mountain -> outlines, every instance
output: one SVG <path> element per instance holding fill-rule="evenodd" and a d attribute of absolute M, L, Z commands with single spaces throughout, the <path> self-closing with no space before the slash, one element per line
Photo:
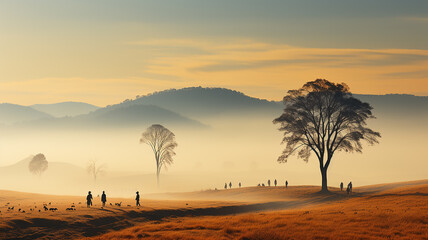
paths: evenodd
<path fill-rule="evenodd" d="M 199 122 L 183 116 L 175 112 L 151 105 L 128 105 L 130 106 L 110 107 L 101 108 L 92 112 L 74 117 L 68 117 L 37 120 L 30 123 L 26 123 L 20 126 L 33 127 L 56 128 L 88 128 L 92 129 L 105 127 L 110 128 L 136 128 L 147 127 L 154 123 L 165 124 L 169 126 L 179 126 L 194 127 L 198 128 L 207 126 Z"/>
<path fill-rule="evenodd" d="M 19 105 L 6 103 L 2 103 L 1 105 L 0 103 L 0 124 L 7 125 L 9 125 L 20 122 L 27 122 L 42 119 L 47 119 L 52 118 L 52 116 L 46 113 L 33 109 L 34 108 Z"/>
<path fill-rule="evenodd" d="M 0 175 L 14 175 L 18 176 L 27 175 L 32 175 L 30 174 L 28 166 L 33 157 L 34 156 L 29 156 L 11 165 L 0 167 Z M 76 173 L 85 173 L 85 170 L 72 164 L 63 162 L 52 162 L 48 161 L 48 168 L 46 172 L 52 173 L 64 171 Z"/>
<path fill-rule="evenodd" d="M 68 116 L 71 117 L 83 114 L 86 114 L 96 110 L 100 108 L 98 107 L 87 103 L 79 102 L 60 102 L 62 103 L 48 104 L 39 104 L 31 105 L 30 107 L 41 112 L 43 112 L 55 117 L 64 117 Z"/>
<path fill-rule="evenodd" d="M 409 117 L 416 116 L 428 117 L 428 96 L 418 96 L 403 94 L 372 95 L 365 95 L 355 94 L 354 96 L 362 101 L 370 103 L 374 108 L 374 112 L 376 112 L 390 116 L 397 115 L 401 118 L 405 118 Z"/>
<path fill-rule="evenodd" d="M 111 106 L 113 108 L 118 108 L 135 105 L 154 105 L 197 119 L 207 117 L 216 117 L 227 114 L 238 115 L 254 112 L 278 112 L 282 107 L 280 103 L 272 101 L 250 97 L 240 92 L 223 88 L 214 88 L 190 87 L 189 88 L 177 89 L 172 89 L 154 93 L 143 96 L 139 96 L 134 100 L 127 100 L 119 104 Z"/>
<path fill-rule="evenodd" d="M 175 112 L 153 105 L 129 105 L 127 106 L 102 108 L 86 115 L 83 115 L 75 118 L 76 120 L 99 125 L 104 126 L 128 127 L 137 126 L 145 126 L 157 123 L 171 125 L 189 126 L 198 127 L 205 127 L 202 123 L 183 116 Z"/>
<path fill-rule="evenodd" d="M 12 165 L 0 167 L 0 182 L 2 182 L 2 189 L 8 189 L 20 191 L 45 192 L 56 193 L 60 194 L 73 193 L 84 192 L 88 186 L 88 183 L 92 182 L 90 177 L 87 173 L 85 169 L 69 163 L 50 161 L 48 156 L 48 169 L 39 176 L 35 175 L 30 172 L 28 166 L 33 156 L 30 156 Z"/>

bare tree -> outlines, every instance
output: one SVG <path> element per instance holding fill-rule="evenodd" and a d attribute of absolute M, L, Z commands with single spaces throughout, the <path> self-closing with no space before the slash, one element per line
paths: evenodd
<path fill-rule="evenodd" d="M 97 165 L 97 160 L 90 160 L 87 166 L 87 171 L 89 175 L 93 177 L 95 183 L 96 183 L 97 177 L 105 172 L 106 166 L 105 164 Z"/>
<path fill-rule="evenodd" d="M 335 151 L 356 152 L 362 153 L 362 140 L 366 141 L 371 145 L 378 142 L 381 134 L 366 127 L 366 120 L 374 117 L 371 112 L 372 108 L 368 103 L 364 103 L 353 97 L 349 91 L 349 87 L 345 84 L 336 84 L 323 79 L 319 79 L 304 84 L 302 88 L 295 90 L 289 90 L 283 101 L 285 106 L 284 113 L 272 122 L 281 124 L 279 130 L 284 132 L 284 137 L 282 143 L 286 143 L 286 148 L 278 159 L 278 163 L 287 162 L 288 157 L 297 152 L 298 157 L 307 162 L 312 152 L 318 157 L 322 180 L 322 191 L 327 193 L 327 170 Z"/>
<path fill-rule="evenodd" d="M 29 171 L 34 174 L 39 176 L 40 177 L 43 172 L 47 170 L 48 166 L 48 162 L 45 157 L 44 154 L 38 153 L 40 154 L 35 155 L 29 163 Z"/>
<path fill-rule="evenodd" d="M 175 135 L 169 130 L 163 126 L 159 124 L 153 124 L 143 133 L 139 143 L 146 143 L 151 147 L 154 154 L 157 168 L 156 175 L 157 173 L 157 183 L 159 187 L 159 175 L 162 167 L 166 168 L 168 164 L 169 165 L 173 163 L 173 156 L 175 155 L 174 148 L 178 146 L 175 140 Z"/>

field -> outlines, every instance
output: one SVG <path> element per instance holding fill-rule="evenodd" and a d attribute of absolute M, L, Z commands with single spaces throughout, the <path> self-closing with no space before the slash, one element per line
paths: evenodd
<path fill-rule="evenodd" d="M 1 191 L 0 204 L 1 208 L 0 233 L 1 239 L 131 239 L 428 239 L 428 180 L 378 185 L 355 188 L 354 193 L 349 196 L 335 188 L 330 188 L 331 194 L 319 194 L 319 187 L 309 186 L 273 187 L 251 187 L 238 189 L 152 195 L 142 201 L 143 207 L 135 208 L 133 199 L 111 199 L 105 208 L 101 208 L 99 200 L 95 195 L 94 207 L 88 209 L 84 203 L 84 197 L 40 195 L 7 191 Z M 43 202 L 50 208 L 58 208 L 58 211 L 43 211 Z M 73 203 L 76 210 L 66 211 Z M 120 207 L 113 203 L 123 202 Z M 7 209 L 14 205 L 14 210 Z"/>

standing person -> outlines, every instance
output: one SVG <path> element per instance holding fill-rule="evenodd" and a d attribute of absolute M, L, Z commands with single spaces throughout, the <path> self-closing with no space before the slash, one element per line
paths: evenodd
<path fill-rule="evenodd" d="M 346 191 L 349 196 L 350 191 L 350 187 L 348 183 L 348 185 Z"/>
<path fill-rule="evenodd" d="M 349 185 L 350 189 L 350 193 L 352 193 L 352 182 L 350 182 Z"/>
<path fill-rule="evenodd" d="M 340 186 L 341 191 L 343 191 L 343 181 L 342 183 L 341 181 Z"/>
<path fill-rule="evenodd" d="M 231 189 L 232 185 L 231 181 L 229 184 L 229 188 Z"/>
<path fill-rule="evenodd" d="M 104 207 L 105 207 L 106 199 L 106 195 L 104 190 L 101 197 L 102 205 Z"/>
<path fill-rule="evenodd" d="M 277 180 L 275 178 L 274 182 L 275 188 L 277 185 Z"/>
<path fill-rule="evenodd" d="M 138 190 L 136 193 L 136 200 L 135 198 L 136 202 L 136 206 L 141 206 L 140 203 L 140 196 Z"/>
<path fill-rule="evenodd" d="M 241 182 L 239 182 L 239 188 L 241 188 Z"/>
<path fill-rule="evenodd" d="M 88 207 L 92 206 L 92 201 L 93 197 L 92 196 L 91 191 L 89 191 L 86 199 L 87 201 L 87 207 L 90 208 Z"/>
<path fill-rule="evenodd" d="M 286 179 L 285 185 L 287 189 L 288 186 L 288 181 Z"/>
<path fill-rule="evenodd" d="M 226 182 L 224 188 L 227 189 L 227 184 Z"/>
<path fill-rule="evenodd" d="M 267 183 L 268 183 L 268 185 L 269 187 L 271 183 L 270 178 Z"/>

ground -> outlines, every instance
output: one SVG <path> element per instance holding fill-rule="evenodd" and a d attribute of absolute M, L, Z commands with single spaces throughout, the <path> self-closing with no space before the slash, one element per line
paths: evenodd
<path fill-rule="evenodd" d="M 84 197 L 53 196 L 5 191 L 0 191 L 1 218 L 0 223 L 0 239 L 7 239 L 193 239 L 428 239 L 428 180 L 422 181 L 377 185 L 354 188 L 354 193 L 349 196 L 335 188 L 330 188 L 331 194 L 319 194 L 319 187 L 311 186 L 269 187 L 251 187 L 238 189 L 155 195 L 147 196 L 153 199 L 176 199 L 174 200 L 156 200 L 142 199 L 143 207 L 135 208 L 133 199 L 109 199 L 112 206 L 108 203 L 106 208 L 101 208 L 99 198 L 95 197 L 95 205 L 88 209 L 84 203 Z M 50 208 L 58 208 L 58 211 L 43 211 L 43 202 Z M 76 210 L 71 211 L 64 210 L 74 204 Z M 113 203 L 123 202 L 120 207 Z M 14 206 L 13 210 L 7 209 Z"/>

